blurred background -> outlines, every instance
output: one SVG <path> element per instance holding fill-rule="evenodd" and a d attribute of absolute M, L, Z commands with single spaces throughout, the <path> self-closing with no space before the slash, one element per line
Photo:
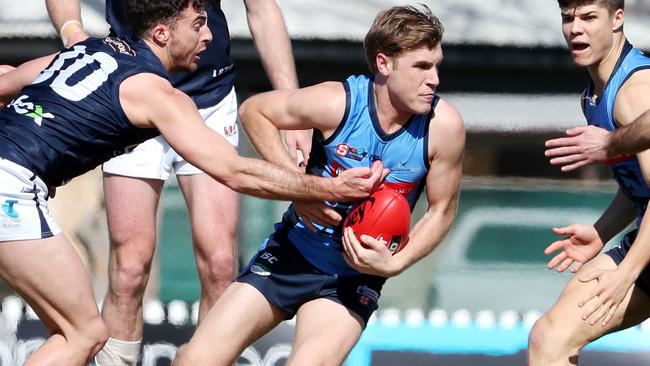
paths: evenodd
<path fill-rule="evenodd" d="M 382 293 L 380 310 L 345 365 L 425 364 L 430 365 L 504 365 L 525 363 L 526 332 L 537 317 L 551 306 L 570 276 L 547 270 L 543 249 L 556 239 L 550 228 L 575 223 L 593 223 L 612 199 L 615 189 L 605 168 L 593 165 L 568 175 L 549 165 L 543 153 L 545 140 L 584 122 L 579 103 L 587 72 L 575 68 L 561 36 L 559 10 L 555 1 L 521 0 L 423 0 L 446 26 L 443 41 L 444 62 L 440 68 L 441 84 L 437 93 L 459 109 L 465 121 L 468 135 L 459 210 L 454 227 L 436 251 L 399 276 L 389 280 Z M 301 87 L 329 80 L 344 80 L 348 75 L 367 73 L 362 40 L 376 13 L 390 6 L 419 3 L 414 1 L 364 0 L 348 1 L 276 0 L 283 10 L 292 42 Z M 150 332 L 183 338 L 191 334 L 184 323 L 191 323 L 191 305 L 197 300 L 199 289 L 184 202 L 175 180 L 167 183 L 161 204 L 160 229 L 156 265 L 147 294 L 152 309 L 158 309 L 160 320 L 153 315 L 149 324 L 173 328 L 150 328 Z M 73 238 L 93 277 L 97 299 L 105 293 L 108 243 L 99 172 L 93 171 L 59 190 L 51 208 L 69 237 Z M 0 0 L 0 64 L 16 65 L 32 58 L 61 50 L 61 44 L 49 22 L 43 2 L 36 0 Z M 231 54 L 237 69 L 236 87 L 239 100 L 270 88 L 249 34 L 242 1 L 222 1 L 233 40 Z M 587 364 L 637 364 L 650 361 L 649 327 L 643 326 L 601 340 L 586 351 Z M 243 197 L 238 237 L 241 263 L 246 263 L 289 204 Z M 627 0 L 625 34 L 636 47 L 650 51 L 650 0 Z M 249 354 L 241 364 L 281 365 L 286 348 L 276 347 L 292 337 L 290 323 L 258 350 L 257 359 Z M 103 0 L 83 0 L 84 27 L 94 35 L 107 34 Z M 6 288 L 2 289 L 4 319 L 10 331 L 29 321 L 29 314 Z M 33 335 L 28 329 L 17 341 L 6 335 L 9 351 L 17 361 L 16 347 Z M 239 149 L 243 155 L 256 156 L 243 133 Z M 188 313 L 184 320 L 170 321 L 170 308 L 179 308 Z M 424 197 L 415 209 L 414 223 L 427 208 Z M 150 356 L 150 365 L 168 361 Z"/>

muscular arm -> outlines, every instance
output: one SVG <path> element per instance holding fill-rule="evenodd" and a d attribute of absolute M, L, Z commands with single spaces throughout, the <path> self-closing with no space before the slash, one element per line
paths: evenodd
<path fill-rule="evenodd" d="M 278 129 L 290 130 L 315 128 L 321 130 L 326 137 L 336 129 L 344 114 L 345 108 L 345 92 L 341 83 L 329 82 L 301 89 L 289 90 L 279 90 L 255 95 L 244 102 L 240 108 L 240 121 L 255 148 L 265 160 L 289 168 L 295 168 L 295 163 L 289 156 L 283 146 L 278 133 Z"/>
<path fill-rule="evenodd" d="M 430 123 L 435 126 L 440 126 L 430 133 L 429 140 L 430 167 L 426 179 L 426 193 L 429 206 L 425 214 L 414 226 L 409 236 L 408 246 L 393 256 L 397 265 L 397 273 L 401 273 L 407 268 L 434 250 L 449 230 L 455 217 L 459 192 L 462 168 L 462 159 L 465 143 L 465 132 L 462 119 L 454 107 L 441 100 L 436 110 L 436 116 Z"/>
<path fill-rule="evenodd" d="M 80 0 L 46 0 L 46 6 L 51 21 L 54 27 L 61 37 L 66 48 L 89 37 L 83 30 L 80 12 Z"/>
<path fill-rule="evenodd" d="M 245 0 L 244 2 L 246 7 L 248 24 L 256 47 L 259 53 L 261 61 L 274 89 L 294 89 L 298 87 L 297 79 L 291 44 L 288 35 L 282 13 L 275 0 Z"/>
<path fill-rule="evenodd" d="M 120 87 L 120 101 L 125 112 L 131 122 L 138 127 L 146 128 L 156 127 L 175 150 L 189 162 L 203 170 L 217 180 L 237 191 L 265 198 L 309 200 L 319 199 L 328 200 L 340 200 L 367 196 L 381 177 L 382 170 L 379 165 L 373 169 L 357 170 L 340 179 L 327 179 L 308 176 L 281 168 L 263 161 L 241 157 L 228 142 L 205 125 L 189 97 L 173 88 L 167 81 L 153 74 L 138 74 L 125 80 Z"/>
<path fill-rule="evenodd" d="M 619 91 L 614 108 L 614 117 L 617 122 L 622 125 L 628 125 L 634 121 L 640 116 L 650 111 L 650 70 L 645 70 L 634 73 Z M 641 224 L 637 237 L 632 247 L 620 265 L 621 269 L 627 270 L 636 278 L 641 272 L 650 262 L 650 223 L 644 219 Z M 645 150 L 637 154 L 637 155 L 646 184 L 650 181 L 650 150 Z"/>
<path fill-rule="evenodd" d="M 15 69 L 5 73 L 0 76 L 0 107 L 5 105 L 15 98 L 22 88 L 32 83 L 43 69 L 45 69 L 54 58 L 56 54 L 41 57 L 24 63 Z"/>
<path fill-rule="evenodd" d="M 298 88 L 298 83 L 290 39 L 287 32 L 283 15 L 275 0 L 245 0 L 248 24 L 263 66 L 274 89 L 293 89 Z M 303 130 L 285 131 L 285 139 L 289 155 L 294 166 L 297 160 L 297 151 L 301 152 L 304 162 L 308 160 L 311 148 L 311 131 Z"/>
<path fill-rule="evenodd" d="M 650 110 L 643 113 L 630 124 L 617 129 L 609 134 L 606 144 L 608 155 L 613 156 L 624 154 L 633 154 L 650 148 Z"/>

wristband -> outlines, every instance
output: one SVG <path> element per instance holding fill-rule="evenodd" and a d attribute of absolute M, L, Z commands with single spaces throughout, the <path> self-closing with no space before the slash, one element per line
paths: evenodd
<path fill-rule="evenodd" d="M 77 20 L 72 19 L 65 22 L 61 27 L 59 33 L 63 43 L 66 48 L 70 35 L 71 35 L 79 31 L 83 31 L 83 27 L 81 22 Z"/>

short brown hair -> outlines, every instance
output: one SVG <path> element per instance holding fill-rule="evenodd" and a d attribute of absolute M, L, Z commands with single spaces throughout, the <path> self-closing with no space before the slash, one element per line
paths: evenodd
<path fill-rule="evenodd" d="M 427 46 L 434 49 L 441 41 L 444 29 L 438 18 L 432 14 L 431 10 L 425 5 L 421 3 L 422 11 L 413 6 L 397 6 L 380 12 L 376 17 L 370 29 L 366 35 L 363 43 L 366 53 L 367 63 L 372 73 L 378 73 L 375 60 L 378 53 L 382 53 L 390 57 L 397 57 L 407 50 Z"/>
<path fill-rule="evenodd" d="M 624 0 L 558 0 L 558 4 L 561 9 L 572 9 L 580 6 L 594 4 L 594 3 L 607 9 L 610 14 L 614 13 L 616 10 L 620 9 L 624 10 Z"/>

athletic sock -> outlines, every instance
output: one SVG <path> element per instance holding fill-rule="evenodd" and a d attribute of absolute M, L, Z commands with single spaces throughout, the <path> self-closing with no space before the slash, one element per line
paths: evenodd
<path fill-rule="evenodd" d="M 134 341 L 125 341 L 113 338 L 109 338 L 105 345 L 95 357 L 95 362 L 97 366 L 135 366 L 137 362 L 140 351 L 142 340 Z"/>

